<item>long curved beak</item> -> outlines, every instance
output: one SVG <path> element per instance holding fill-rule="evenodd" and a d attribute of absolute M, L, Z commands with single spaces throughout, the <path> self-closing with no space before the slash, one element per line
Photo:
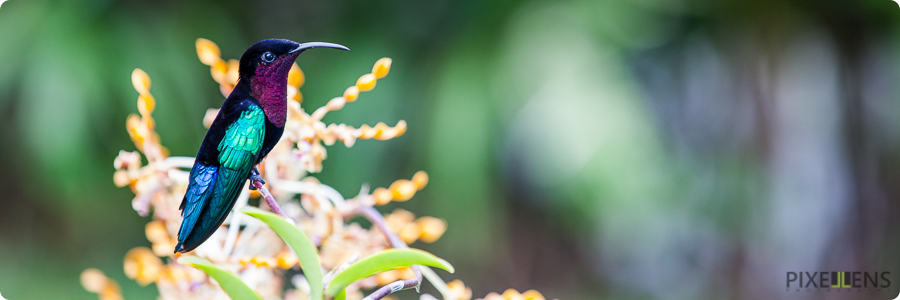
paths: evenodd
<path fill-rule="evenodd" d="M 303 43 L 293 50 L 290 51 L 290 53 L 301 52 L 307 49 L 323 47 L 327 48 L 331 48 L 344 50 L 349 51 L 350 49 L 342 45 L 332 43 L 322 42 L 310 42 L 306 43 Z"/>

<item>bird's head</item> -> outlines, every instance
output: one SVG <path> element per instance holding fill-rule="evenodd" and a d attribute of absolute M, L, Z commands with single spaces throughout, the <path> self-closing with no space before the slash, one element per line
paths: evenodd
<path fill-rule="evenodd" d="M 286 81 L 288 72 L 299 54 L 307 49 L 321 47 L 349 50 L 348 48 L 337 44 L 319 42 L 299 43 L 284 39 L 267 39 L 256 43 L 249 48 L 241 57 L 239 71 L 241 79 L 256 79 L 262 82 L 273 82 Z"/>
<path fill-rule="evenodd" d="M 268 119 L 279 127 L 284 126 L 286 118 L 286 99 L 288 74 L 295 60 L 299 54 L 307 49 L 321 47 L 350 50 L 342 45 L 321 42 L 299 43 L 282 39 L 267 39 L 252 45 L 241 57 L 239 70 L 240 76 L 240 81 L 250 88 L 249 92 L 260 104 Z"/>

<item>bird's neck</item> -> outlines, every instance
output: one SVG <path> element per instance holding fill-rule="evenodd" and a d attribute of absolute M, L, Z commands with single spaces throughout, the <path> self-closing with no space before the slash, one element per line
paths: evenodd
<path fill-rule="evenodd" d="M 284 127 L 286 120 L 286 113 L 287 107 L 286 103 L 287 85 L 287 78 L 278 78 L 281 76 L 275 76 L 271 77 L 255 77 L 251 79 L 249 84 L 250 90 L 250 95 L 258 101 L 268 120 L 278 127 Z"/>

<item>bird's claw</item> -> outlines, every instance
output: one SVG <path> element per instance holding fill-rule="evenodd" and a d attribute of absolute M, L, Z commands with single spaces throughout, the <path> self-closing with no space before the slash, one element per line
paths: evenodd
<path fill-rule="evenodd" d="M 252 190 L 257 190 L 256 186 L 252 183 L 255 181 L 259 181 L 261 185 L 266 183 L 260 175 L 259 171 L 255 168 L 251 170 L 251 175 L 249 179 L 251 180 L 251 184 L 249 188 Z"/>

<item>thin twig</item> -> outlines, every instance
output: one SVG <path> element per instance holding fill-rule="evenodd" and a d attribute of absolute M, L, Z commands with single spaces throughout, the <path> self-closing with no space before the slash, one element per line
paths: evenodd
<path fill-rule="evenodd" d="M 386 237 L 393 248 L 401 249 L 408 248 L 407 244 L 395 233 L 388 227 L 384 218 L 374 207 L 361 205 L 354 211 L 353 215 L 361 215 L 367 219 L 381 231 Z M 413 288 L 418 289 L 423 279 L 423 276 L 419 266 L 415 265 L 412 268 L 415 274 L 414 278 L 406 280 L 399 280 L 382 287 L 368 295 L 362 300 L 378 300 L 397 291 Z"/>
<path fill-rule="evenodd" d="M 401 249 L 408 248 L 407 244 L 395 233 L 389 228 L 384 218 L 374 207 L 368 206 L 359 206 L 354 214 L 362 215 L 374 225 L 379 228 L 387 238 L 391 246 L 392 247 Z"/>
<path fill-rule="evenodd" d="M 263 197 L 270 208 L 277 214 L 283 217 L 293 224 L 296 224 L 280 207 L 274 198 L 271 194 L 265 187 L 261 181 L 255 180 L 250 180 L 253 185 L 260 193 Z"/>

